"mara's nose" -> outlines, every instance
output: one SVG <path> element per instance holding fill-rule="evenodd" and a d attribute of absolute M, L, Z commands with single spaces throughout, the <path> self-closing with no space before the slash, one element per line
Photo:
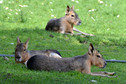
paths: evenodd
<path fill-rule="evenodd" d="M 81 23 L 81 21 L 78 22 Z"/>
<path fill-rule="evenodd" d="M 106 67 L 107 63 L 107 62 L 104 63 Z"/>
<path fill-rule="evenodd" d="M 80 22 L 79 20 L 78 25 L 81 25 L 81 21 Z"/>
<path fill-rule="evenodd" d="M 101 68 L 105 68 L 107 64 L 108 63 L 104 62 L 104 66 Z"/>
<path fill-rule="evenodd" d="M 19 59 L 22 57 L 18 56 L 15 58 Z"/>

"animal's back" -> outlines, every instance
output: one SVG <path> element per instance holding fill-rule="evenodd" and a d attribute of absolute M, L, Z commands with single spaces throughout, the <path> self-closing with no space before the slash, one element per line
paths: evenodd
<path fill-rule="evenodd" d="M 50 51 L 55 53 L 59 55 L 60 56 L 61 56 L 60 52 L 56 50 L 53 50 L 49 49 L 45 51 Z"/>
<path fill-rule="evenodd" d="M 53 31 L 59 31 L 60 27 L 60 19 L 52 19 L 47 23 L 46 30 Z"/>
<path fill-rule="evenodd" d="M 52 57 L 57 57 L 55 56 L 60 57 L 62 58 L 60 53 L 58 52 L 60 51 L 49 49 L 45 50 L 33 50 L 29 51 L 30 55 L 30 56 L 39 55 L 44 55 Z"/>
<path fill-rule="evenodd" d="M 79 70 L 84 69 L 85 69 L 86 65 L 85 64 L 85 60 L 87 60 L 87 57 L 83 56 L 74 57 L 70 58 L 57 58 L 49 57 L 42 55 L 44 56 L 37 55 L 32 57 L 28 60 L 26 67 L 27 65 L 27 68 L 34 70 L 41 70 L 52 71 L 50 70 L 61 71 L 65 72 L 68 71 L 81 69 Z"/>
<path fill-rule="evenodd" d="M 72 63 L 73 59 L 74 58 L 57 58 L 49 57 L 42 55 L 44 56 L 36 55 L 32 57 L 28 60 L 27 64 L 27 68 L 34 70 L 44 70 L 48 71 L 52 70 L 59 71 L 65 71 L 63 72 L 67 71 L 74 70 L 74 67 L 71 67 L 73 62 Z"/>

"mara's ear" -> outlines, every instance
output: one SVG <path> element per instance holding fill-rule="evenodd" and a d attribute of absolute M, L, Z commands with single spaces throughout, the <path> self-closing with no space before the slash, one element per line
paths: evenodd
<path fill-rule="evenodd" d="M 71 8 L 72 12 L 74 10 L 74 6 L 72 6 Z"/>
<path fill-rule="evenodd" d="M 70 9 L 70 8 L 67 4 L 66 14 L 69 13 Z"/>
<path fill-rule="evenodd" d="M 88 54 L 93 55 L 94 50 L 95 50 L 92 44 L 90 43 L 89 49 L 88 50 Z"/>
<path fill-rule="evenodd" d="M 21 39 L 20 41 L 19 37 L 17 37 L 17 45 L 21 43 Z"/>
<path fill-rule="evenodd" d="M 26 40 L 25 44 L 26 50 L 28 48 L 28 44 L 30 39 L 27 39 L 27 42 Z"/>

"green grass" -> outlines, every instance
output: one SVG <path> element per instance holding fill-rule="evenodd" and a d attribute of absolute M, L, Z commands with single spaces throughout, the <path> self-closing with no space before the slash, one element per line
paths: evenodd
<path fill-rule="evenodd" d="M 13 54 L 16 44 L 16 38 L 19 36 L 23 43 L 30 37 L 29 46 L 28 50 L 38 50 L 51 49 L 55 49 L 59 51 L 63 57 L 70 57 L 85 54 L 88 50 L 89 43 L 93 43 L 96 48 L 98 49 L 105 59 L 126 60 L 126 23 L 125 25 L 126 19 L 125 15 L 126 15 L 125 8 L 126 10 L 125 0 L 103 0 L 104 4 L 99 4 L 98 0 L 78 0 L 79 3 L 76 2 L 77 0 L 73 1 L 69 0 L 54 0 L 50 1 L 44 0 L 7 0 L 2 2 L 4 3 L 0 3 L 0 54 Z M 126 84 L 126 63 L 108 63 L 107 67 L 103 69 L 98 68 L 93 66 L 92 68 L 92 72 L 101 71 L 105 71 L 116 72 L 116 78 L 97 77 L 79 73 L 74 71 L 66 72 L 57 72 L 53 71 L 49 72 L 45 71 L 32 71 L 27 69 L 24 65 L 20 64 L 15 64 L 14 57 L 8 57 L 10 61 L 3 60 L 3 57 L 0 57 L 0 83 L 3 84 L 22 84 L 20 83 L 29 84 L 27 83 L 34 84 L 60 84 L 58 83 L 65 84 L 95 84 L 90 80 L 96 80 L 98 84 Z M 94 37 L 73 36 L 67 35 L 63 35 L 58 33 L 50 32 L 45 31 L 45 27 L 47 23 L 50 19 L 55 17 L 59 18 L 64 16 L 67 5 L 75 5 L 75 9 L 79 16 L 82 21 L 82 25 L 75 27 L 84 32 L 93 34 L 96 36 Z M 93 9 L 97 10 L 90 12 L 89 11 Z M 55 36 L 52 38 L 49 36 L 51 35 Z M 85 43 L 79 43 L 83 41 Z"/>

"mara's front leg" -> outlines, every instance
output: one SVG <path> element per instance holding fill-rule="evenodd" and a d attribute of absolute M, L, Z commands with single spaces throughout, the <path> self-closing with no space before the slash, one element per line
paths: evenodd
<path fill-rule="evenodd" d="M 112 75 L 115 75 L 115 72 L 91 72 L 90 75 L 96 76 L 109 77 L 117 77 Z"/>

